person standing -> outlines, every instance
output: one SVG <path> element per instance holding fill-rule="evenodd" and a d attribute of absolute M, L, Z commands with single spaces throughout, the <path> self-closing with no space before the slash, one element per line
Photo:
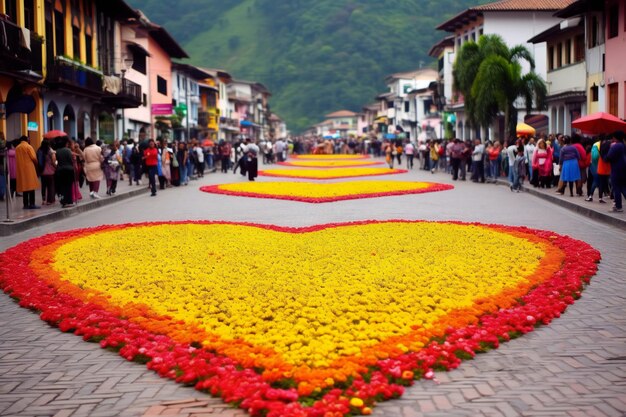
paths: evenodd
<path fill-rule="evenodd" d="M 121 165 L 118 152 L 117 154 L 116 144 L 112 144 L 105 150 L 104 159 L 104 170 L 106 181 L 107 186 L 107 190 L 106 194 L 110 196 L 115 194 L 118 181 L 120 178 Z"/>
<path fill-rule="evenodd" d="M 570 195 L 574 197 L 573 189 L 575 183 L 581 179 L 578 161 L 582 158 L 575 146 L 571 144 L 571 140 L 567 135 L 563 141 L 564 145 L 560 150 L 560 182 L 562 182 L 562 187 L 557 189 L 556 193 L 563 195 L 568 184 L 569 184 Z"/>
<path fill-rule="evenodd" d="M 219 150 L 221 161 L 221 172 L 224 173 L 228 173 L 230 165 L 231 147 L 230 143 L 228 142 L 224 142 L 219 146 Z"/>
<path fill-rule="evenodd" d="M 553 168 L 552 165 L 552 153 L 551 148 L 548 147 L 544 139 L 539 139 L 531 160 L 533 171 L 537 177 L 537 186 L 541 188 L 550 188 L 551 182 L 550 180 Z"/>
<path fill-rule="evenodd" d="M 154 139 L 150 139 L 148 143 L 148 148 L 145 149 L 143 153 L 143 159 L 148 171 L 149 184 L 151 191 L 151 196 L 156 196 L 157 192 L 156 187 L 156 179 L 158 172 L 158 151 L 156 148 Z"/>
<path fill-rule="evenodd" d="M 465 147 L 463 143 L 457 138 L 455 138 L 451 147 L 450 148 L 450 156 L 452 171 L 452 176 L 454 181 L 458 180 L 459 176 L 459 170 L 461 167 L 463 156 L 464 150 L 465 152 Z"/>
<path fill-rule="evenodd" d="M 528 170 L 529 177 L 529 181 L 533 186 L 537 186 L 538 182 L 537 174 L 532 164 L 532 159 L 534 152 L 536 148 L 535 144 L 535 140 L 532 136 L 525 145 L 524 148 L 524 153 L 526 166 Z"/>
<path fill-rule="evenodd" d="M 474 148 L 472 152 L 472 181 L 484 183 L 485 182 L 484 161 L 484 146 L 479 139 L 474 139 Z"/>
<path fill-rule="evenodd" d="M 404 152 L 407 158 L 407 169 L 413 169 L 413 163 L 415 148 L 411 142 L 410 141 L 406 143 L 404 150 Z"/>
<path fill-rule="evenodd" d="M 30 144 L 30 139 L 26 136 L 22 136 L 19 140 L 19 144 L 16 148 L 16 187 L 17 193 L 22 193 L 24 209 L 39 209 L 40 207 L 35 204 L 35 191 L 39 186 L 36 167 L 38 163 L 35 151 Z"/>
<path fill-rule="evenodd" d="M 56 152 L 51 147 L 49 141 L 45 140 L 41 143 L 40 149 L 43 163 L 41 169 L 42 195 L 42 205 L 51 205 L 55 203 L 55 174 L 57 162 L 56 157 Z"/>
<path fill-rule="evenodd" d="M 70 147 L 71 143 L 67 137 L 62 137 L 59 141 L 60 148 L 57 151 L 57 160 L 56 181 L 58 185 L 60 195 L 62 196 L 61 201 L 62 207 L 65 208 L 72 206 L 74 202 L 73 195 L 73 186 L 75 183 L 75 178 L 73 156 Z"/>
<path fill-rule="evenodd" d="M 188 159 L 188 151 L 185 143 L 181 142 L 178 145 L 178 149 L 176 154 L 177 162 L 179 167 L 180 179 L 180 185 L 188 185 L 189 180 L 188 177 L 187 165 Z"/>
<path fill-rule="evenodd" d="M 622 196 L 626 197 L 626 148 L 624 144 L 624 132 L 619 131 L 612 134 L 612 142 L 608 151 L 604 159 L 611 164 L 611 171 L 610 178 L 612 187 L 612 191 L 614 199 L 614 205 L 609 212 L 623 212 L 622 201 Z"/>
<path fill-rule="evenodd" d="M 515 182 L 514 171 L 513 167 L 515 162 L 516 155 L 518 148 L 522 145 L 520 140 L 515 141 L 511 140 L 508 147 L 506 149 L 506 155 L 508 163 L 507 165 L 508 169 L 508 178 L 509 184 L 511 189 L 513 189 Z"/>
<path fill-rule="evenodd" d="M 94 141 L 90 138 L 86 138 L 85 143 L 85 148 L 83 152 L 85 163 L 85 174 L 89 185 L 90 195 L 92 199 L 100 199 L 99 193 L 100 183 L 104 176 L 102 165 L 104 158 L 102 154 L 102 149 L 94 143 Z"/>
<path fill-rule="evenodd" d="M 247 155 L 246 165 L 248 177 L 249 181 L 255 181 L 255 179 L 258 175 L 258 155 L 260 151 L 259 147 L 253 142 L 248 138 L 246 140 L 245 155 Z"/>
<path fill-rule="evenodd" d="M 441 148 L 437 142 L 433 140 L 430 144 L 429 152 L 430 160 L 430 170 L 433 175 L 435 171 L 438 167 L 440 158 L 440 150 Z"/>

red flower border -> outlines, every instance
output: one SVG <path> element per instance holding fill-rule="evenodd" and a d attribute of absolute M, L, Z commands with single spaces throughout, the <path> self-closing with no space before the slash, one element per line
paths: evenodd
<path fill-rule="evenodd" d="M 398 169 L 391 169 L 387 172 L 384 172 L 372 174 L 359 174 L 344 176 L 337 176 L 321 178 L 316 177 L 300 176 L 294 176 L 274 174 L 269 174 L 265 171 L 259 171 L 258 175 L 269 177 L 275 177 L 295 179 L 299 179 L 324 180 L 328 180 L 341 179 L 362 177 L 375 176 L 391 175 L 398 174 L 403 174 L 408 172 L 408 170 Z M 345 168 L 344 166 L 340 168 Z"/>
<path fill-rule="evenodd" d="M 223 184 L 199 187 L 201 191 L 208 193 L 243 197 L 256 198 L 273 199 L 294 201 L 310 203 L 324 203 L 357 199 L 373 198 L 390 196 L 394 196 L 426 193 L 442 191 L 454 189 L 453 185 L 437 183 L 431 183 L 427 182 L 430 186 L 426 188 L 411 190 L 403 190 L 384 192 L 365 194 L 356 194 L 333 197 L 305 197 L 258 193 L 252 192 L 234 191 L 219 189 Z"/>
<path fill-rule="evenodd" d="M 549 324 L 580 296 L 584 286 L 596 272 L 601 254 L 587 243 L 546 231 L 517 227 L 456 222 L 438 222 L 465 225 L 480 225 L 504 231 L 531 234 L 550 242 L 564 252 L 565 258 L 561 269 L 520 299 L 513 307 L 480 317 L 479 323 L 460 328 L 449 328 L 442 337 L 432 341 L 419 351 L 407 353 L 379 361 L 366 375 L 358 376 L 337 387 L 318 392 L 311 396 L 300 395 L 295 388 L 281 388 L 266 381 L 252 369 L 245 369 L 231 359 L 187 344 L 176 342 L 169 337 L 150 333 L 138 325 L 91 304 L 57 291 L 39 279 L 29 267 L 31 255 L 40 248 L 60 240 L 79 236 L 83 234 L 132 227 L 165 224 L 228 224 L 245 225 L 290 233 L 305 233 L 332 227 L 394 222 L 415 223 L 420 221 L 389 220 L 329 224 L 300 228 L 292 228 L 249 223 L 219 222 L 160 222 L 97 227 L 47 235 L 24 242 L 0 254 L 0 287 L 23 307 L 39 312 L 41 319 L 65 332 L 73 332 L 87 341 L 99 340 L 102 347 L 119 349 L 119 354 L 126 359 L 147 363 L 147 367 L 160 375 L 209 393 L 245 410 L 254 416 L 281 417 L 321 417 L 368 414 L 375 402 L 397 397 L 417 378 L 434 378 L 433 370 L 447 370 L 457 368 L 463 359 L 499 346 L 501 342 L 533 330 L 536 326 Z"/>
<path fill-rule="evenodd" d="M 330 169 L 343 168 L 351 168 L 370 167 L 380 165 L 384 165 L 386 162 L 381 162 L 373 161 L 362 164 L 348 165 L 335 166 L 321 165 L 298 165 L 299 162 L 304 162 L 308 161 L 315 162 L 348 162 L 359 161 L 359 159 L 335 160 L 323 160 L 303 159 L 299 159 L 299 161 L 289 162 L 277 162 L 277 165 L 286 166 L 296 167 L 301 168 L 326 168 Z"/>

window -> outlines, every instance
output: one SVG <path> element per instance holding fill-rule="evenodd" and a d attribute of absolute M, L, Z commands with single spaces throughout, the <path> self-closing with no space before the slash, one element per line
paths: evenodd
<path fill-rule="evenodd" d="M 35 0 L 26 0 L 24 3 L 24 17 L 25 27 L 31 31 L 35 31 Z"/>
<path fill-rule="evenodd" d="M 619 26 L 619 4 L 615 3 L 610 6 L 607 16 L 607 23 L 608 29 L 607 33 L 609 39 L 618 36 Z"/>
<path fill-rule="evenodd" d="M 571 39 L 568 39 L 565 44 L 565 65 L 568 65 L 572 63 L 571 57 L 572 43 Z"/>
<path fill-rule="evenodd" d="M 579 62 L 584 61 L 585 57 L 585 51 L 584 36 L 585 35 L 581 34 L 576 36 L 574 45 L 575 53 L 574 58 L 575 56 L 575 62 Z"/>
<path fill-rule="evenodd" d="M 92 36 L 88 35 L 85 36 L 86 50 L 86 61 L 87 65 L 91 65 L 92 66 L 94 65 L 93 60 L 93 49 L 92 51 L 93 45 L 93 41 Z"/>
<path fill-rule="evenodd" d="M 618 116 L 618 83 L 613 83 L 608 85 L 608 112 L 614 116 Z"/>
<path fill-rule="evenodd" d="M 549 46 L 548 49 L 548 69 L 550 70 L 554 70 L 554 64 L 555 60 L 554 59 L 554 46 Z"/>
<path fill-rule="evenodd" d="M 16 24 L 17 24 L 17 1 L 15 0 L 7 0 L 5 3 L 5 14 L 9 16 L 9 20 Z"/>
<path fill-rule="evenodd" d="M 147 70 L 146 60 L 146 55 L 143 53 L 133 49 L 132 53 L 133 57 L 133 64 L 132 68 L 137 71 L 143 74 L 146 74 Z"/>
<path fill-rule="evenodd" d="M 167 95 L 167 81 L 163 78 L 159 76 L 157 76 L 157 90 L 160 94 Z"/>
<path fill-rule="evenodd" d="M 404 112 L 407 113 L 410 111 L 410 103 L 409 101 L 405 101 L 404 104 Z"/>
<path fill-rule="evenodd" d="M 142 106 L 146 107 L 147 105 L 147 95 L 148 94 L 144 93 L 142 95 Z"/>
<path fill-rule="evenodd" d="M 561 43 L 560 42 L 557 46 L 557 55 L 556 68 L 560 68 L 562 66 L 563 52 L 563 44 Z"/>
<path fill-rule="evenodd" d="M 590 43 L 589 47 L 592 48 L 598 46 L 600 43 L 600 33 L 599 35 L 600 29 L 599 20 L 597 15 L 593 15 L 595 16 L 591 16 L 591 27 L 589 43 Z"/>
<path fill-rule="evenodd" d="M 594 84 L 590 89 L 590 94 L 592 103 L 593 102 L 598 102 L 599 98 L 599 88 L 598 86 Z"/>
<path fill-rule="evenodd" d="M 72 30 L 73 52 L 73 57 L 76 59 L 80 60 L 81 56 L 80 45 L 80 29 L 74 26 L 72 26 Z"/>
<path fill-rule="evenodd" d="M 54 11 L 55 29 L 55 36 L 56 56 L 61 56 L 65 54 L 65 48 L 64 41 L 65 31 L 63 13 L 56 10 Z"/>

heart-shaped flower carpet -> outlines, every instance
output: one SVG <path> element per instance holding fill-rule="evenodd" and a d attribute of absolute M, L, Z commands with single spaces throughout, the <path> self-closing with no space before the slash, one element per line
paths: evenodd
<path fill-rule="evenodd" d="M 280 177 L 324 180 L 325 179 L 338 179 L 358 177 L 386 175 L 399 174 L 408 172 L 407 170 L 383 168 L 335 168 L 326 170 L 314 169 L 269 169 L 259 172 L 259 175 L 271 177 Z"/>
<path fill-rule="evenodd" d="M 372 166 L 381 165 L 385 162 L 370 161 L 366 160 L 296 160 L 294 161 L 282 162 L 278 162 L 278 165 L 311 168 L 338 168 L 355 167 Z"/>
<path fill-rule="evenodd" d="M 200 187 L 203 192 L 248 197 L 280 199 L 315 203 L 323 203 L 344 200 L 425 193 L 453 189 L 453 185 L 425 182 L 383 181 L 349 181 L 351 182 L 328 183 L 296 182 L 244 182 Z"/>
<path fill-rule="evenodd" d="M 595 271 L 601 255 L 586 243 L 549 232 L 505 226 L 397 220 L 322 225 L 303 228 L 216 222 L 151 223 L 109 226 L 51 234 L 22 243 L 0 255 L 0 286 L 23 306 L 40 312 L 41 318 L 52 325 L 119 352 L 124 358 L 144 363 L 159 374 L 218 396 L 254 415 L 277 417 L 369 414 L 375 402 L 399 396 L 418 377 L 432 378 L 433 371 L 455 368 L 464 360 L 557 318 L 578 296 Z"/>

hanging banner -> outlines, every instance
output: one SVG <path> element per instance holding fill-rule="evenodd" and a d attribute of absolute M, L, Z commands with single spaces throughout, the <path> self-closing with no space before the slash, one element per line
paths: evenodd
<path fill-rule="evenodd" d="M 173 112 L 173 107 L 171 103 L 167 104 L 152 104 L 151 109 L 153 115 L 161 116 L 162 115 L 171 115 Z"/>

